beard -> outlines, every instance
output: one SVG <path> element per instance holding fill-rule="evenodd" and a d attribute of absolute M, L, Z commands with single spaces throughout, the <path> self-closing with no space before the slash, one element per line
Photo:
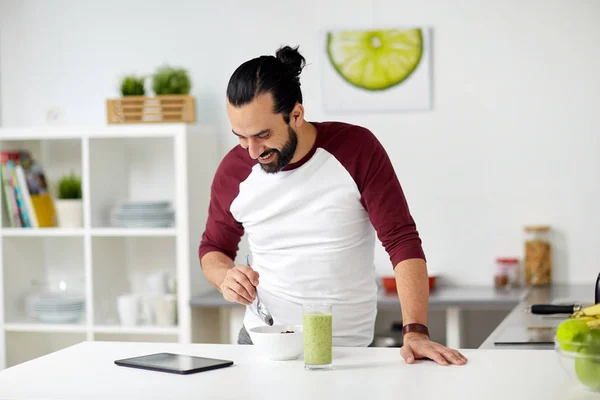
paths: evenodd
<path fill-rule="evenodd" d="M 264 152 L 261 156 L 265 155 L 269 152 L 274 152 L 276 155 L 276 159 L 268 164 L 264 164 L 260 163 L 261 168 L 268 173 L 278 173 L 291 162 L 295 153 L 298 141 L 297 135 L 295 131 L 288 124 L 288 140 L 285 144 L 281 150 L 275 149 L 271 149 Z"/>

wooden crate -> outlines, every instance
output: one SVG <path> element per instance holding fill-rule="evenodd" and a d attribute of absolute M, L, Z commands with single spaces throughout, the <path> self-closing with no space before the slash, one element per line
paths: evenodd
<path fill-rule="evenodd" d="M 127 96 L 115 99 L 107 99 L 107 120 L 109 124 L 136 123 L 167 123 L 180 122 L 191 123 L 195 122 L 195 105 L 194 98 L 190 95 L 161 95 L 156 97 L 140 96 Z"/>

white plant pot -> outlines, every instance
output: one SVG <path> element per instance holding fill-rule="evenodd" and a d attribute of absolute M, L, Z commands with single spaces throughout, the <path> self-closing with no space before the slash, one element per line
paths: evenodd
<path fill-rule="evenodd" d="M 58 224 L 60 227 L 69 228 L 78 228 L 82 227 L 83 214 L 82 211 L 82 199 L 59 199 L 55 201 L 55 205 L 57 214 Z"/>

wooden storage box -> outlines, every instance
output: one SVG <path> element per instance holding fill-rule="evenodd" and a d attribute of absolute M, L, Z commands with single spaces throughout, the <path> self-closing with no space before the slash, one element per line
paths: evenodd
<path fill-rule="evenodd" d="M 132 123 L 167 123 L 180 122 L 191 123 L 195 122 L 195 105 L 194 98 L 190 95 L 162 95 L 154 97 L 138 96 L 127 96 L 115 99 L 107 99 L 107 121 L 109 124 Z"/>

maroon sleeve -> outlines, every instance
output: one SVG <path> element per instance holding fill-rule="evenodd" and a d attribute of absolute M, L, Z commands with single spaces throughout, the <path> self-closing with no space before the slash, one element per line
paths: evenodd
<path fill-rule="evenodd" d="M 376 137 L 368 130 L 358 126 L 346 124 L 330 125 L 326 137 L 331 138 L 329 145 L 324 147 L 335 156 L 349 172 L 354 179 L 361 194 L 361 202 L 365 208 L 381 242 L 389 255 L 394 269 L 401 261 L 412 258 L 418 258 L 425 259 L 422 243 L 402 189 L 387 153 Z"/>
<path fill-rule="evenodd" d="M 236 221 L 230 211 L 230 206 L 239 193 L 239 184 L 246 179 L 250 173 L 252 168 L 251 159 L 239 145 L 227 154 L 218 167 L 211 186 L 210 201 L 206 226 L 198 250 L 200 260 L 207 252 L 217 251 L 223 253 L 233 260 L 235 259 L 244 230 L 240 222 Z"/>

